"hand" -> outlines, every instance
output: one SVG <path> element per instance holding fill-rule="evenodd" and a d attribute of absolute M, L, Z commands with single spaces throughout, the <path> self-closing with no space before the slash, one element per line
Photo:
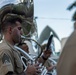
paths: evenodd
<path fill-rule="evenodd" d="M 40 68 L 38 64 L 32 65 L 29 64 L 26 70 L 26 75 L 38 75 L 39 72 L 40 74 L 40 69 L 39 71 Z"/>
<path fill-rule="evenodd" d="M 47 70 L 50 71 L 54 68 L 56 67 L 56 65 L 52 65 L 49 67 L 47 67 Z"/>
<path fill-rule="evenodd" d="M 46 59 L 48 59 L 48 56 L 49 58 L 52 52 L 51 50 L 44 50 L 43 53 L 43 57 Z"/>

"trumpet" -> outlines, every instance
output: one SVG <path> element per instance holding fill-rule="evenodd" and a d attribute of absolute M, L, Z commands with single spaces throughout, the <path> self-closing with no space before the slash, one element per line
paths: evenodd
<path fill-rule="evenodd" d="M 26 63 L 35 64 L 36 63 L 38 58 L 39 58 L 42 53 L 39 54 L 39 57 L 38 55 L 36 59 L 32 59 L 34 58 L 32 57 L 27 53 L 23 50 L 17 46 L 13 46 L 22 54 L 21 59 L 21 60 L 25 69 L 24 68 L 24 72 L 27 68 L 27 64 L 24 62 L 26 61 L 28 62 Z M 48 71 L 47 70 L 45 66 L 41 64 L 39 66 L 41 67 L 40 71 L 41 69 L 41 73 L 38 75 L 46 75 Z M 35 40 L 28 38 L 24 37 L 26 36 L 21 36 L 21 38 L 27 40 L 31 40 L 35 42 L 41 47 L 42 46 L 35 41 Z M 24 61 L 24 60 L 25 60 L 25 61 Z"/>
<path fill-rule="evenodd" d="M 22 56 L 21 55 L 21 60 L 23 64 L 24 68 L 24 72 L 27 68 L 27 63 L 25 64 L 24 60 L 29 63 L 32 64 L 33 64 L 34 60 L 31 56 L 30 57 L 28 53 L 27 53 L 22 49 L 17 46 L 14 46 L 14 48 L 15 48 L 20 52 Z"/>
<path fill-rule="evenodd" d="M 35 64 L 35 60 L 27 53 L 22 49 L 16 46 L 13 46 L 22 54 L 21 59 L 22 62 L 24 67 L 24 71 L 26 71 L 27 67 L 27 64 L 25 64 L 24 60 L 28 62 L 26 63 Z M 39 69 L 41 70 L 41 73 L 38 75 L 46 75 L 47 71 L 46 67 L 42 66 L 42 64 L 38 65 L 43 68 Z"/>
<path fill-rule="evenodd" d="M 34 59 L 32 58 L 34 57 L 32 57 L 22 49 L 19 47 L 15 45 L 14 47 L 20 52 L 22 56 L 21 55 L 21 60 L 23 64 L 24 68 L 25 71 L 27 67 L 27 63 L 28 63 L 33 64 L 35 64 L 36 60 L 40 57 L 40 55 Z M 41 48 L 41 45 L 39 44 L 34 40 L 30 38 L 26 38 L 25 36 L 21 36 L 21 39 L 29 40 L 30 41 L 31 40 L 37 43 L 37 46 L 38 44 Z M 27 62 L 26 64 L 25 61 Z"/>
<path fill-rule="evenodd" d="M 43 51 L 42 48 L 42 47 L 38 42 L 33 39 L 25 37 L 26 36 L 21 35 L 21 38 L 26 40 L 30 41 L 30 40 L 35 42 L 39 47 L 41 50 L 39 51 L 41 51 L 37 57 L 36 58 L 35 60 L 36 62 L 41 55 Z"/>
<path fill-rule="evenodd" d="M 27 40 L 31 40 L 35 42 L 36 44 L 37 42 L 37 45 L 41 47 L 41 45 L 36 41 L 34 39 L 28 38 L 22 35 L 21 38 Z"/>

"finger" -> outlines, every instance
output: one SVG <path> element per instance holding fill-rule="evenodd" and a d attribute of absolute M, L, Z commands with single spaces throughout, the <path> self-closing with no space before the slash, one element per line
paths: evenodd
<path fill-rule="evenodd" d="M 39 63 L 35 63 L 37 64 L 34 64 L 34 66 L 39 66 Z"/>
<path fill-rule="evenodd" d="M 38 69 L 37 70 L 41 68 L 43 68 L 38 66 L 34 68 Z"/>
<path fill-rule="evenodd" d="M 37 69 L 39 70 L 36 70 L 36 73 L 41 73 L 41 70 Z"/>

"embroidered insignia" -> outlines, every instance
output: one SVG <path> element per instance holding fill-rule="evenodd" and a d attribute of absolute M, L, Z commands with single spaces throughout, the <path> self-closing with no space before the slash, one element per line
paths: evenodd
<path fill-rule="evenodd" d="M 10 63 L 10 59 L 8 55 L 4 54 L 2 58 L 2 62 L 6 64 L 6 63 Z"/>

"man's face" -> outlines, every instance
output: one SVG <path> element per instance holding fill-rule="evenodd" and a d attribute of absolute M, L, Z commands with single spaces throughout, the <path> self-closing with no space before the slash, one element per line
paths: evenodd
<path fill-rule="evenodd" d="M 25 52 L 29 53 L 29 48 L 27 44 L 23 44 L 21 47 Z"/>
<path fill-rule="evenodd" d="M 12 33 L 11 36 L 12 34 L 12 39 L 14 43 L 19 43 L 21 41 L 22 29 L 21 25 L 17 20 L 16 25 L 16 26 L 12 28 Z"/>

